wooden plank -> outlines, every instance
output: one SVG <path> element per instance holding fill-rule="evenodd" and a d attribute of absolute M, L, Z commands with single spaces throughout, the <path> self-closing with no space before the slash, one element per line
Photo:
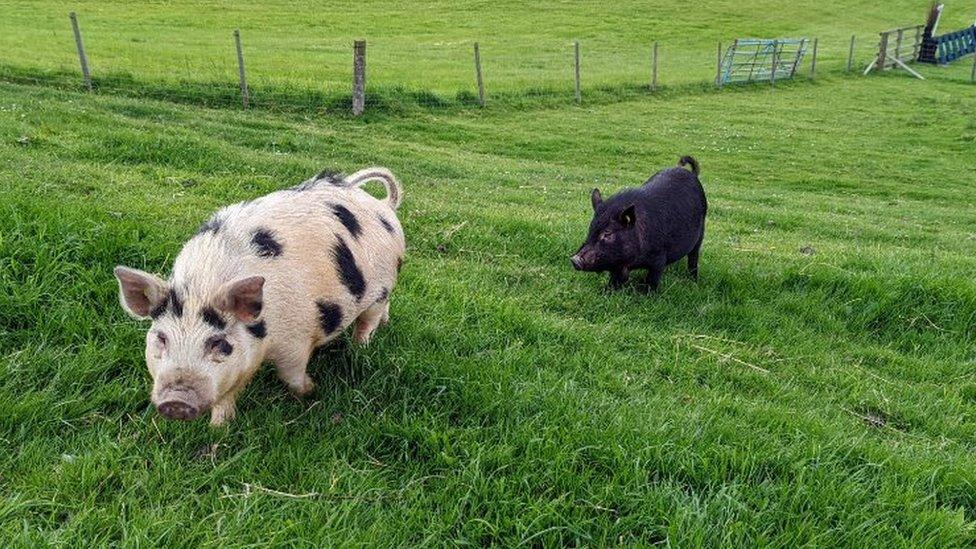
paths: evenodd
<path fill-rule="evenodd" d="M 900 60 L 896 58 L 894 58 L 895 63 L 919 79 L 924 80 L 926 79 Z"/>

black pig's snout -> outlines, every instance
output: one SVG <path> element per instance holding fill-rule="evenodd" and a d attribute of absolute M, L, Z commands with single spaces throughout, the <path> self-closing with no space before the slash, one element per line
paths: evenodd
<path fill-rule="evenodd" d="M 582 270 L 583 266 L 582 265 L 582 260 L 578 254 L 575 255 L 573 255 L 570 259 L 571 263 L 576 270 Z"/>

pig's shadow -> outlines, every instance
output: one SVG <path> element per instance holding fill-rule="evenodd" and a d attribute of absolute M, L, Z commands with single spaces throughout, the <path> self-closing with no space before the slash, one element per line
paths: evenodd
<path fill-rule="evenodd" d="M 241 411 L 250 406 L 255 406 L 254 401 L 264 399 L 284 405 L 290 401 L 300 408 L 306 408 L 317 401 L 334 400 L 340 395 L 358 389 L 374 370 L 376 366 L 368 360 L 361 360 L 351 342 L 351 336 L 343 335 L 324 346 L 317 348 L 309 359 L 306 371 L 316 385 L 315 390 L 307 396 L 297 397 L 288 392 L 285 386 L 277 377 L 276 366 L 272 363 L 266 363 L 252 381 L 246 399 L 252 402 L 243 406 Z"/>
<path fill-rule="evenodd" d="M 356 359 L 356 353 L 349 334 L 345 334 L 327 344 L 315 349 L 309 360 L 307 371 L 320 389 L 339 386 L 344 390 L 356 388 L 368 375 L 370 367 L 367 362 Z M 317 400 L 323 395 L 319 389 L 310 396 Z"/>

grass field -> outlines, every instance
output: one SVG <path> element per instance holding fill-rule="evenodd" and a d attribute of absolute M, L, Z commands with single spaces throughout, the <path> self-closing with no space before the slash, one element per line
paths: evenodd
<path fill-rule="evenodd" d="M 822 2 L 815 6 L 798 6 L 782 0 L 709 0 L 692 4 L 654 0 L 624 0 L 615 2 L 429 1 L 299 3 L 282 0 L 255 3 L 191 0 L 134 3 L 126 1 L 66 2 L 4 1 L 0 27 L 0 72 L 28 79 L 57 77 L 78 85 L 78 62 L 67 12 L 78 12 L 96 85 L 137 94 L 152 90 L 156 96 L 237 95 L 237 69 L 232 30 L 241 28 L 254 102 L 261 104 L 299 103 L 311 92 L 348 95 L 351 79 L 353 39 L 368 40 L 368 87 L 375 95 L 402 90 L 435 94 L 427 99 L 436 102 L 475 91 L 472 44 L 480 41 L 487 91 L 491 99 L 532 91 L 542 95 L 561 94 L 571 98 L 573 77 L 573 40 L 582 43 L 582 76 L 584 88 L 648 85 L 652 42 L 660 42 L 660 84 L 667 86 L 714 81 L 716 43 L 743 37 L 819 37 L 819 73 L 840 71 L 845 66 L 852 34 L 857 36 L 855 65 L 865 67 L 876 53 L 879 30 L 924 23 L 928 3 L 915 0 Z M 962 5 L 949 4 L 940 27 L 945 32 L 971 25 L 973 15 Z"/>
<path fill-rule="evenodd" d="M 376 110 L 361 119 L 196 106 L 37 85 L 0 83 L 0 534 L 6 546 L 380 545 L 592 545 L 661 543 L 682 546 L 969 546 L 976 542 L 976 202 L 972 175 L 976 169 L 976 88 L 964 83 L 969 66 L 925 69 L 926 83 L 895 74 L 864 78 L 828 73 L 816 82 L 652 95 L 612 91 L 582 106 L 504 102 L 487 108 Z M 319 390 L 308 400 L 293 399 L 269 370 L 263 370 L 240 398 L 238 419 L 227 428 L 163 421 L 149 405 L 141 326 L 121 312 L 111 268 L 120 263 L 166 274 L 182 242 L 217 207 L 291 185 L 325 167 L 351 171 L 370 164 L 390 166 L 404 183 L 408 258 L 392 302 L 392 321 L 366 349 L 344 343 L 320 352 L 310 368 Z M 710 208 L 699 283 L 671 268 L 658 295 L 602 292 L 605 278 L 572 272 L 568 259 L 585 237 L 591 187 L 612 191 L 634 184 L 686 153 L 700 159 Z M 568 4 L 552 9 L 554 23 L 541 30 L 519 6 L 470 2 L 452 11 L 442 4 L 416 10 L 366 5 L 372 30 L 424 47 L 438 28 L 463 41 L 480 30 L 541 41 L 591 33 L 593 40 L 627 36 L 641 25 L 629 6 Z M 165 20 L 174 28 L 267 21 L 285 29 L 300 17 L 273 9 L 151 4 L 140 17 L 114 4 L 12 3 L 14 17 L 0 17 L 0 43 L 18 59 L 0 57 L 0 64 L 38 75 L 73 64 L 43 33 L 62 33 L 65 9 L 99 13 L 104 25 Z M 832 1 L 805 12 L 784 2 L 709 2 L 682 16 L 675 7 L 653 27 L 703 34 L 700 45 L 768 24 L 780 32 L 872 31 L 918 20 L 925 7 L 906 2 L 848 8 Z M 359 33 L 351 7 L 333 14 L 336 45 Z M 165 88 L 148 57 L 133 57 L 135 82 Z M 281 39 L 280 67 L 303 68 L 285 46 L 301 41 L 291 35 Z M 314 72 L 281 76 L 297 89 L 323 76 Z M 451 91 L 457 83 L 435 71 L 430 86 Z M 194 63 L 205 55 L 203 48 L 185 52 Z"/>

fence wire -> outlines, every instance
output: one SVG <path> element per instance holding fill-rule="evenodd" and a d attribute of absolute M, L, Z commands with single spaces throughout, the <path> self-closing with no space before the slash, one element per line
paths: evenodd
<path fill-rule="evenodd" d="M 488 104 L 494 101 L 570 102 L 576 100 L 577 72 L 582 101 L 608 94 L 646 93 L 655 89 L 715 85 L 722 53 L 727 51 L 733 40 L 710 47 L 669 37 L 638 36 L 626 40 L 591 38 L 579 41 L 579 66 L 576 70 L 576 40 L 541 40 L 521 48 L 513 41 L 490 36 L 484 39 L 419 37 L 406 43 L 398 37 L 367 38 L 366 59 L 366 110 L 397 104 L 415 104 L 428 107 L 481 103 L 474 49 L 478 41 L 484 98 Z M 79 12 L 78 17 L 94 85 L 97 91 L 210 105 L 243 104 L 233 30 L 206 23 L 188 27 L 178 22 L 136 21 L 121 27 L 114 21 Z M 271 109 L 348 111 L 353 79 L 352 42 L 322 34 L 299 40 L 245 27 L 240 30 L 250 106 Z M 17 41 L 0 40 L 0 79 L 17 82 L 43 83 L 80 89 L 82 82 L 75 42 L 66 13 L 30 14 L 15 10 L 5 25 L 32 25 Z M 877 56 L 878 35 L 857 36 L 852 51 L 848 40 L 818 40 L 817 74 L 844 73 L 851 57 L 850 72 L 859 72 Z M 796 78 L 812 78 L 811 35 L 796 71 Z M 955 73 L 968 78 L 969 70 Z"/>

